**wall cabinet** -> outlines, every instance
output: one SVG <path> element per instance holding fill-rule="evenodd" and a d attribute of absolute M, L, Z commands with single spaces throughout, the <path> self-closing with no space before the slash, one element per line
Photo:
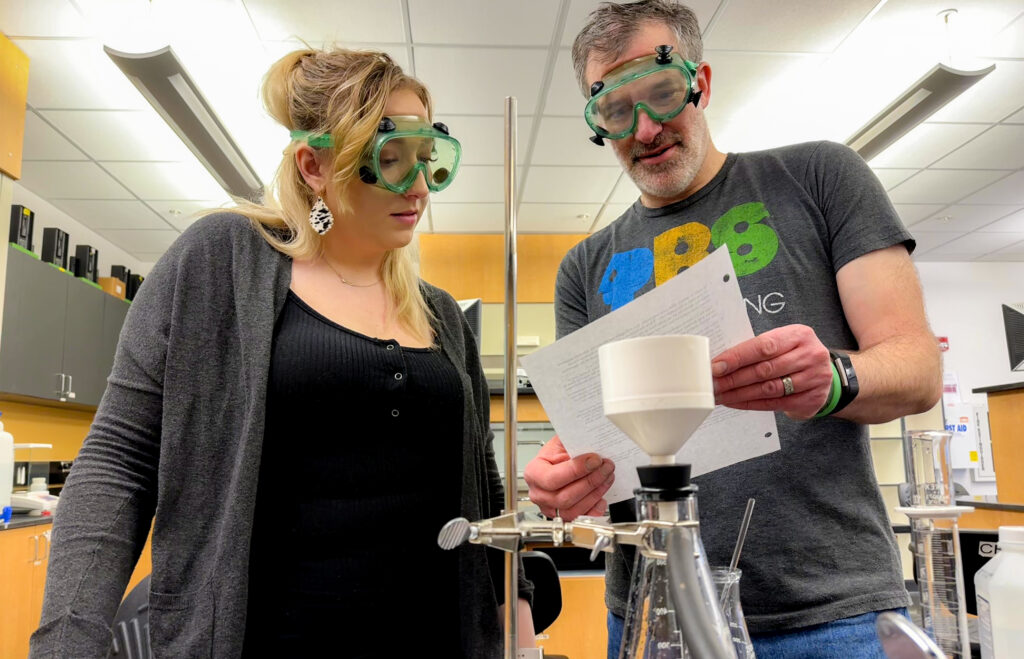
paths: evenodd
<path fill-rule="evenodd" d="M 111 368 L 118 336 L 128 309 L 128 304 L 13 247 L 8 245 L 8 269 L 3 314 L 3 332 L 0 338 L 0 392 L 56 401 L 67 401 L 90 406 L 98 406 Z"/>
<path fill-rule="evenodd" d="M 4 611 L 0 618 L 0 657 L 27 657 L 29 647 L 29 637 L 38 625 L 41 615 L 50 540 L 50 523 L 0 531 L 0 563 L 4 575 L 0 582 L 0 602 L 4 602 Z"/>

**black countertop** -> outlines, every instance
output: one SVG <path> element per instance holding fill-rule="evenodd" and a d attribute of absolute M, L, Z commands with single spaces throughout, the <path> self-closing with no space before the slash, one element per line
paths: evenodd
<path fill-rule="evenodd" d="M 49 524 L 53 521 L 53 516 L 32 516 L 24 514 L 17 514 L 12 517 L 11 521 L 7 527 L 2 526 L 4 525 L 0 521 L 0 532 L 6 529 L 13 529 L 36 525 Z"/>
<path fill-rule="evenodd" d="M 972 389 L 972 393 L 993 393 L 1007 391 L 1011 391 L 1020 389 L 1024 389 L 1024 382 L 1020 382 L 1018 383 L 1013 383 L 976 388 Z"/>
<path fill-rule="evenodd" d="M 984 509 L 1015 512 L 1024 512 L 1024 503 L 1000 502 L 996 496 L 988 495 L 978 495 L 970 497 L 959 497 L 956 501 L 957 505 L 972 506 L 978 509 Z"/>

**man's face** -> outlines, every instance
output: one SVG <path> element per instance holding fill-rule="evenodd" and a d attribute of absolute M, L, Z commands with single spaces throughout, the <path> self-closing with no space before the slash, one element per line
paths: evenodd
<path fill-rule="evenodd" d="M 645 204 L 656 207 L 684 198 L 696 190 L 691 189 L 707 155 L 710 139 L 702 110 L 689 103 L 680 114 L 663 123 L 653 121 L 642 109 L 638 113 L 636 129 L 633 134 L 618 140 L 610 140 L 611 145 L 624 169 L 644 195 Z M 604 62 L 592 57 L 586 65 L 587 87 L 624 63 L 645 56 L 654 54 L 657 45 L 668 44 L 673 46 L 675 52 L 683 53 L 672 30 L 663 24 L 651 22 L 642 27 L 633 38 L 622 56 L 611 62 Z M 695 84 L 696 89 L 706 93 L 709 76 L 706 65 L 701 65 Z"/>

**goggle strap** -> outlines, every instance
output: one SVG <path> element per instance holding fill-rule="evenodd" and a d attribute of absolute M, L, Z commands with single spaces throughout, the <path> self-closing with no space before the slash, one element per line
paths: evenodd
<path fill-rule="evenodd" d="M 328 148 L 333 147 L 333 137 L 329 134 L 317 134 L 312 131 L 298 130 L 291 130 L 290 134 L 291 140 L 296 140 L 305 141 L 309 146 L 317 148 Z"/>

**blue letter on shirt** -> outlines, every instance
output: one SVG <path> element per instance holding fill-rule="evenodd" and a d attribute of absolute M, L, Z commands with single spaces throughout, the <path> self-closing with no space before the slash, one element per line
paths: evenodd
<path fill-rule="evenodd" d="M 652 277 L 654 270 L 654 256 L 652 250 L 645 248 L 638 248 L 626 252 L 614 254 L 607 267 L 599 289 L 603 296 L 604 302 L 614 310 L 633 300 L 636 292 L 642 288 Z"/>

